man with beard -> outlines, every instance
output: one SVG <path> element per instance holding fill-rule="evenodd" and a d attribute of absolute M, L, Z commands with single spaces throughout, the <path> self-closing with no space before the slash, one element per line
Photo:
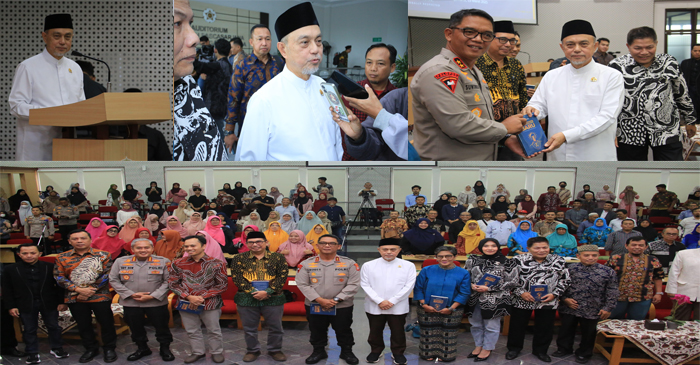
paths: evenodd
<path fill-rule="evenodd" d="M 279 40 L 277 48 L 286 61 L 285 69 L 261 88 L 250 99 L 235 157 L 236 161 L 271 161 L 275 160 L 298 161 L 340 161 L 343 153 L 342 142 L 339 126 L 334 122 L 326 100 L 319 91 L 324 80 L 314 74 L 319 68 L 323 51 L 321 31 L 311 3 L 305 2 L 292 7 L 279 16 L 275 24 L 275 31 Z"/>

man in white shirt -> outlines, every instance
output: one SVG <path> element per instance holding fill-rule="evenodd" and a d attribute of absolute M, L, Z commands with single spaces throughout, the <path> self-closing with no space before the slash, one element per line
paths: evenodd
<path fill-rule="evenodd" d="M 382 239 L 379 243 L 380 258 L 365 263 L 361 269 L 361 286 L 367 295 L 363 305 L 370 325 L 368 341 L 372 350 L 366 359 L 368 363 L 377 363 L 385 348 L 383 331 L 387 322 L 391 332 L 391 346 L 392 357 L 395 364 L 406 364 L 404 353 L 406 346 L 406 339 L 404 329 L 406 316 L 410 309 L 408 298 L 413 288 L 416 278 L 415 265 L 408 261 L 397 258 L 401 250 L 398 241 L 394 239 Z"/>
<path fill-rule="evenodd" d="M 284 70 L 258 90 L 250 99 L 235 156 L 236 161 L 340 161 L 343 154 L 342 141 L 338 125 L 333 121 L 328 103 L 320 92 L 324 80 L 314 74 L 320 67 L 323 49 L 321 31 L 311 3 L 305 2 L 292 7 L 279 16 L 275 24 L 275 29 L 278 39 L 277 48 L 286 61 Z"/>
<path fill-rule="evenodd" d="M 560 46 L 566 57 L 571 63 L 548 72 L 542 80 L 527 107 L 523 108 L 523 113 L 541 119 L 549 116 L 548 139 L 542 152 L 549 153 L 550 161 L 617 161 L 615 141 L 617 117 L 621 110 L 624 97 L 624 88 L 622 75 L 613 69 L 595 62 L 592 57 L 597 47 L 595 34 L 590 23 L 583 20 L 572 20 L 563 25 Z"/>
<path fill-rule="evenodd" d="M 506 212 L 496 212 L 496 220 L 489 221 L 486 231 L 486 238 L 492 238 L 497 239 L 501 246 L 507 246 L 509 236 L 516 231 L 515 225 L 510 221 L 506 220 Z"/>
<path fill-rule="evenodd" d="M 52 161 L 52 149 L 53 139 L 61 137 L 61 127 L 33 125 L 29 125 L 29 115 L 31 109 L 45 108 L 70 104 L 85 100 L 83 88 L 83 74 L 79 65 L 73 61 L 65 57 L 70 51 L 74 34 L 72 20 L 70 14 L 52 14 L 45 18 L 44 30 L 41 34 L 46 46 L 43 52 L 24 61 L 17 67 L 9 97 L 10 113 L 17 118 L 16 159 L 26 161 L 39 160 Z"/>
<path fill-rule="evenodd" d="M 693 216 L 681 220 L 679 224 L 682 229 L 682 236 L 692 232 L 697 224 L 700 224 L 700 208 L 695 208 L 692 212 Z"/>
<path fill-rule="evenodd" d="M 628 219 L 627 213 L 628 214 L 627 210 L 623 209 L 617 209 L 615 213 L 617 218 L 611 220 L 608 226 L 615 232 L 622 230 L 622 222 L 626 219 Z M 634 220 L 634 226 L 636 226 L 636 222 Z"/>
<path fill-rule="evenodd" d="M 676 294 L 684 295 L 688 296 L 691 303 L 685 304 L 679 307 L 676 312 L 676 318 L 682 320 L 690 320 L 691 311 L 694 311 L 694 320 L 700 320 L 700 283 L 697 279 L 697 273 L 700 272 L 700 249 L 690 249 L 678 252 L 671 266 L 668 277 L 668 282 L 666 288 L 666 294 L 670 296 Z"/>

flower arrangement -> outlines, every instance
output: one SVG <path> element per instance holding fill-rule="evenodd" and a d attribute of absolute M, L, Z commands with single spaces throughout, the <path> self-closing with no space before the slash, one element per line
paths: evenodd
<path fill-rule="evenodd" d="M 677 309 L 681 306 L 685 304 L 690 304 L 691 302 L 688 296 L 679 294 L 677 294 L 669 297 L 671 300 L 675 301 L 674 305 L 671 312 L 671 315 L 664 318 L 668 321 L 673 322 L 679 325 L 682 325 L 686 322 L 675 318 Z"/>

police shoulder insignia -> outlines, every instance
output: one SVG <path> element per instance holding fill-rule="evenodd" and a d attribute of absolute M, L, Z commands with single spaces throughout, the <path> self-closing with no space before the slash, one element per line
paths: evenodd
<path fill-rule="evenodd" d="M 303 265 L 302 264 L 298 264 L 297 269 L 299 269 L 299 270 L 303 268 Z"/>
<path fill-rule="evenodd" d="M 357 271 L 360 271 L 360 267 L 356 262 L 354 265 Z"/>
<path fill-rule="evenodd" d="M 461 68 L 461 69 L 465 69 L 467 68 L 466 64 L 458 57 L 454 57 L 453 60 L 457 66 Z"/>
<path fill-rule="evenodd" d="M 457 73 L 453 72 L 443 72 L 436 74 L 434 77 L 437 79 L 445 86 L 454 94 L 459 76 L 458 75 Z"/>

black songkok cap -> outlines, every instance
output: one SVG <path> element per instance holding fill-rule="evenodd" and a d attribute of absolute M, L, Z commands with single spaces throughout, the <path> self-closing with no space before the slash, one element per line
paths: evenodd
<path fill-rule="evenodd" d="M 44 31 L 51 29 L 62 28 L 69 29 L 73 29 L 72 19 L 70 14 L 54 14 L 46 16 L 45 20 Z"/>
<path fill-rule="evenodd" d="M 248 233 L 246 237 L 248 238 L 246 239 L 257 238 L 261 238 L 265 240 L 267 240 L 265 234 L 262 232 L 256 231 L 255 231 Z"/>
<path fill-rule="evenodd" d="M 507 33 L 514 34 L 515 32 L 514 27 L 512 21 L 506 21 L 498 21 L 494 22 L 494 33 Z"/>
<path fill-rule="evenodd" d="M 313 25 L 319 25 L 319 24 L 312 6 L 310 2 L 304 2 L 288 9 L 278 17 L 275 23 L 275 29 L 277 37 L 279 41 L 290 33 L 302 27 Z"/>
<path fill-rule="evenodd" d="M 380 239 L 378 247 L 389 245 L 393 245 L 400 246 L 400 240 L 395 238 L 387 238 L 383 239 Z"/>
<path fill-rule="evenodd" d="M 592 26 L 588 21 L 577 19 L 565 23 L 562 29 L 561 40 L 571 35 L 584 34 L 593 36 L 595 39 L 595 33 Z"/>

